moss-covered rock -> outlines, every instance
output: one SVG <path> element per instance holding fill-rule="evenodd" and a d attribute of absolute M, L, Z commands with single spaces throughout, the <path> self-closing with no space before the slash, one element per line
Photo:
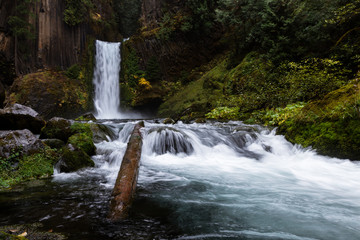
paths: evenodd
<path fill-rule="evenodd" d="M 62 148 L 62 155 L 59 162 L 55 165 L 60 171 L 61 172 L 73 172 L 85 167 L 94 167 L 94 163 L 91 159 L 88 154 L 85 153 L 82 149 L 78 148 L 76 148 L 70 144 L 66 145 L 68 146 Z"/>
<path fill-rule="evenodd" d="M 93 104 L 89 93 L 91 90 L 85 82 L 85 77 L 83 72 L 78 79 L 69 79 L 63 72 L 46 70 L 44 71 L 28 74 L 16 79 L 10 90 L 7 100 L 8 103 L 19 103 L 29 106 L 37 111 L 41 115 L 48 119 L 55 116 L 74 117 L 80 113 L 86 111 Z"/>
<path fill-rule="evenodd" d="M 311 146 L 321 154 L 342 158 L 347 158 L 353 160 L 360 160 L 360 84 L 358 79 L 351 83 L 339 89 L 328 94 L 321 100 L 312 102 L 308 104 L 296 115 L 288 119 L 279 126 L 278 133 L 284 134 L 289 141 L 300 144 L 305 147 Z"/>
<path fill-rule="evenodd" d="M 95 151 L 96 149 L 93 142 L 92 137 L 92 133 L 91 135 L 84 133 L 78 133 L 73 135 L 69 138 L 68 143 L 77 148 L 81 149 L 87 154 L 90 156 L 95 154 Z"/>
<path fill-rule="evenodd" d="M 71 128 L 71 121 L 63 118 L 54 117 L 47 122 L 45 126 L 41 131 L 40 138 L 45 139 L 59 139 L 65 142 L 67 142 L 68 138 L 76 132 Z"/>
<path fill-rule="evenodd" d="M 53 149 L 61 149 L 64 145 L 65 147 L 65 142 L 59 139 L 43 139 L 42 142 L 49 147 Z"/>
<path fill-rule="evenodd" d="M 98 143 L 104 141 L 106 141 L 115 140 L 117 136 L 116 135 L 110 128 L 105 125 L 101 124 L 93 123 L 89 125 L 92 132 L 93 140 L 94 143 Z"/>

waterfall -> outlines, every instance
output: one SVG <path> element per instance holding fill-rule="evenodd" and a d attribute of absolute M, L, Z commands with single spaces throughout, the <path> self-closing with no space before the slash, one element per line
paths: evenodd
<path fill-rule="evenodd" d="M 93 80 L 95 90 L 94 103 L 95 108 L 96 112 L 96 117 L 102 119 L 116 119 L 121 118 L 120 109 L 120 99 L 119 76 L 121 59 L 120 52 L 120 47 L 121 43 L 112 43 L 96 40 L 96 54 L 95 59 L 96 61 Z"/>

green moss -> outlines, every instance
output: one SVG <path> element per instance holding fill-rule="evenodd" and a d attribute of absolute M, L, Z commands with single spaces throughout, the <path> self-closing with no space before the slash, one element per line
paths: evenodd
<path fill-rule="evenodd" d="M 69 138 L 68 143 L 72 144 L 73 146 L 81 149 L 90 156 L 95 154 L 95 147 L 92 138 L 92 133 L 91 135 L 84 133 L 78 133 L 73 135 Z"/>
<path fill-rule="evenodd" d="M 76 148 L 72 150 L 71 150 L 67 147 L 63 147 L 62 150 L 62 158 L 61 156 L 62 163 L 60 167 L 60 171 L 63 172 L 73 172 L 85 167 L 94 167 L 94 163 L 91 159 L 88 154 L 85 153 L 82 149 Z"/>
<path fill-rule="evenodd" d="M 305 147 L 311 146 L 320 153 L 326 155 L 355 160 L 359 160 L 360 152 L 360 110 L 357 105 L 360 97 L 360 84 L 357 80 L 339 89 L 328 94 L 322 100 L 311 102 L 304 107 L 301 111 L 285 121 L 279 128 L 279 133 L 284 134 L 291 142 L 300 144 Z"/>
<path fill-rule="evenodd" d="M 59 155 L 57 151 L 52 149 L 46 148 L 42 153 L 36 153 L 31 155 L 19 156 L 19 164 L 11 166 L 8 168 L 0 168 L 0 188 L 7 188 L 14 184 L 32 179 L 47 177 L 51 176 L 53 173 L 53 167 L 55 163 L 58 159 Z"/>
<path fill-rule="evenodd" d="M 90 126 L 90 124 L 88 123 L 74 122 L 71 126 L 70 128 L 74 134 L 77 133 L 83 133 L 91 137 L 92 137 L 92 132 Z"/>

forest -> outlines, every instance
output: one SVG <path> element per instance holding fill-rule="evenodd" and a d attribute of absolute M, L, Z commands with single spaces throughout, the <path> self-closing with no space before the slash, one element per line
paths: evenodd
<path fill-rule="evenodd" d="M 359 180 L 360 137 L 360 0 L 52 0 L 1 0 L 0 5 L 0 213 L 0 238 L 9 239 L 285 239 L 357 239 L 359 233 L 360 193 L 355 189 Z M 122 205 L 126 212 L 120 223 L 109 218 L 109 208 L 117 209 L 117 171 L 135 157 L 139 161 L 131 166 L 130 202 Z"/>

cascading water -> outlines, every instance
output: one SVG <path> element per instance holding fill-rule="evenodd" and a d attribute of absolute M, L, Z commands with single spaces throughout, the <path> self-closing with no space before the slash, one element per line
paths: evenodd
<path fill-rule="evenodd" d="M 100 119 L 117 119 L 121 118 L 120 109 L 120 98 L 119 77 L 121 57 L 120 54 L 120 47 L 121 43 L 113 43 L 96 40 L 96 46 L 95 65 L 93 81 L 95 89 L 94 104 L 96 112 L 96 117 Z"/>
<path fill-rule="evenodd" d="M 50 184 L 36 186 L 27 191 L 12 192 L 0 195 L 0 225 L 11 224 L 21 221 L 30 222 L 40 222 L 55 232 L 64 232 L 68 234 L 69 239 L 154 239 L 240 239 L 343 240 L 358 240 L 360 235 L 360 163 L 321 156 L 311 150 L 292 145 L 281 136 L 260 126 L 245 125 L 240 122 L 197 124 L 175 124 L 170 126 L 147 121 L 142 131 L 144 140 L 137 192 L 130 218 L 119 223 L 111 224 L 106 219 L 110 197 L 126 146 L 130 134 L 135 122 L 121 122 L 109 121 L 101 123 L 110 127 L 114 130 L 116 140 L 97 143 L 97 155 L 93 157 L 96 167 L 69 174 L 57 174 Z M 50 192 L 47 197 L 44 192 Z"/>

